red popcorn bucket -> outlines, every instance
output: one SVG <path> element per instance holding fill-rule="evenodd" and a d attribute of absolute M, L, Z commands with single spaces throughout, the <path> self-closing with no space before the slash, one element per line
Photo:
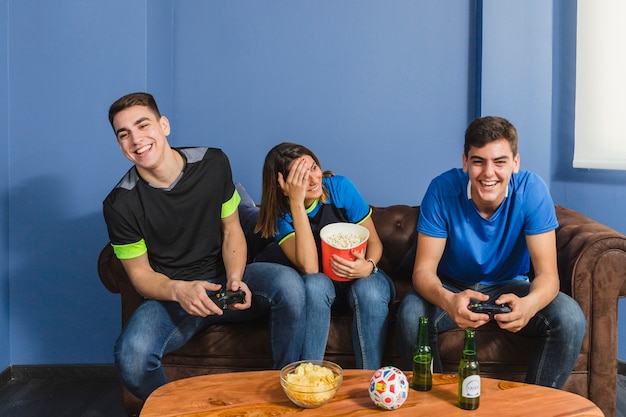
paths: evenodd
<path fill-rule="evenodd" d="M 322 269 L 324 274 L 337 281 L 350 281 L 349 279 L 335 275 L 330 264 L 331 255 L 337 255 L 342 258 L 352 261 L 356 259 L 352 254 L 351 251 L 365 252 L 369 235 L 369 230 L 363 226 L 357 224 L 340 222 L 327 225 L 320 230 L 322 257 Z"/>

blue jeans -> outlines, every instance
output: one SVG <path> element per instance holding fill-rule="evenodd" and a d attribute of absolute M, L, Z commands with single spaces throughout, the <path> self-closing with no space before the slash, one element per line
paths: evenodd
<path fill-rule="evenodd" d="M 201 330 L 214 323 L 243 321 L 261 317 L 269 312 L 270 320 L 270 338 L 272 350 L 272 367 L 278 369 L 291 362 L 298 360 L 301 353 L 305 330 L 305 294 L 303 282 L 299 273 L 290 267 L 269 263 L 253 263 L 246 266 L 243 280 L 253 293 L 252 308 L 242 311 L 226 310 L 222 316 L 214 315 L 203 317 L 188 315 L 177 302 L 145 300 L 133 314 L 127 323 L 117 341 L 114 349 L 115 363 L 123 383 L 128 390 L 140 399 L 145 400 L 153 390 L 167 382 L 161 361 L 163 356 L 181 347 Z M 225 276 L 208 281 L 225 284 Z"/>
<path fill-rule="evenodd" d="M 547 306 L 536 314 L 518 334 L 524 336 L 536 338 L 535 350 L 526 377 L 527 383 L 562 389 L 575 364 L 586 329 L 586 320 L 578 303 L 566 294 L 559 292 L 556 298 Z M 429 337 L 433 354 L 433 368 L 435 372 L 442 372 L 442 367 L 437 346 L 437 334 L 458 327 L 444 310 L 429 303 L 413 289 L 403 299 L 398 311 L 398 326 L 402 361 L 405 369 L 412 369 L 412 347 L 416 340 L 420 316 L 429 316 Z M 500 294 L 513 293 L 520 297 L 526 296 L 530 289 L 530 282 L 522 280 L 518 280 L 496 285 L 467 284 L 441 280 L 444 288 L 457 293 L 469 288 L 491 296 L 490 301 L 494 301 Z"/>
<path fill-rule="evenodd" d="M 343 282 L 333 281 L 326 275 L 322 273 L 303 275 L 304 283 L 306 290 L 306 319 L 307 327 L 302 356 L 303 360 L 319 360 L 324 358 L 330 325 L 331 307 L 335 301 L 337 294 L 347 295 L 347 300 L 353 312 L 352 331 L 352 337 L 357 367 L 364 369 L 377 369 L 381 366 L 382 358 L 386 341 L 389 305 L 395 299 L 395 289 L 391 280 L 385 273 L 379 270 L 379 272 L 356 280 Z"/>

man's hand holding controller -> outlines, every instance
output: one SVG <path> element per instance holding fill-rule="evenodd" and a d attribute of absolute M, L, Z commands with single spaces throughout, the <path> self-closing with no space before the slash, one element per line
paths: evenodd
<path fill-rule="evenodd" d="M 241 303 L 241 304 L 245 303 L 245 292 L 240 289 L 236 291 L 228 290 L 220 290 L 209 296 L 210 299 L 219 307 L 223 310 L 226 310 L 230 305 L 235 304 Z"/>
<path fill-rule="evenodd" d="M 511 312 L 511 308 L 506 303 L 502 304 L 488 303 L 474 302 L 469 304 L 468 308 L 475 313 L 488 314 L 490 318 L 497 314 L 503 314 Z"/>

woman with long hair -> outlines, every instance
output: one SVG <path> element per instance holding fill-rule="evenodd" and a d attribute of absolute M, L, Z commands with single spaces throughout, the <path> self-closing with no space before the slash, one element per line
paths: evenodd
<path fill-rule="evenodd" d="M 389 305 L 395 297 L 395 290 L 391 279 L 376 266 L 382 255 L 383 247 L 371 217 L 372 211 L 352 182 L 346 177 L 333 175 L 330 171 L 323 172 L 318 158 L 312 151 L 301 145 L 285 142 L 273 147 L 266 156 L 263 168 L 263 181 L 260 214 L 257 229 L 263 237 L 274 237 L 287 258 L 301 273 L 306 287 L 307 321 L 302 360 L 323 360 L 330 326 L 331 307 L 338 296 L 345 297 L 353 312 L 352 338 L 357 367 L 365 369 L 378 369 L 381 365 L 386 340 Z M 322 272 L 320 230 L 329 223 L 348 222 L 362 225 L 369 230 L 369 238 L 365 252 L 353 251 L 354 260 L 348 260 L 333 254 L 330 262 L 334 274 L 348 280 L 344 281 L 332 280 Z"/>

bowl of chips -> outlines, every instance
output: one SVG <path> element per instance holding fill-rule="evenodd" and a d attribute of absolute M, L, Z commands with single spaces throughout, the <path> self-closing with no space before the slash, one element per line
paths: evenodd
<path fill-rule="evenodd" d="M 335 395 L 342 382 L 343 375 L 343 371 L 341 367 L 333 362 L 322 360 L 305 360 L 291 363 L 280 370 L 280 376 L 281 385 L 288 398 L 295 404 L 303 408 L 314 408 L 322 406 L 331 400 Z"/>

